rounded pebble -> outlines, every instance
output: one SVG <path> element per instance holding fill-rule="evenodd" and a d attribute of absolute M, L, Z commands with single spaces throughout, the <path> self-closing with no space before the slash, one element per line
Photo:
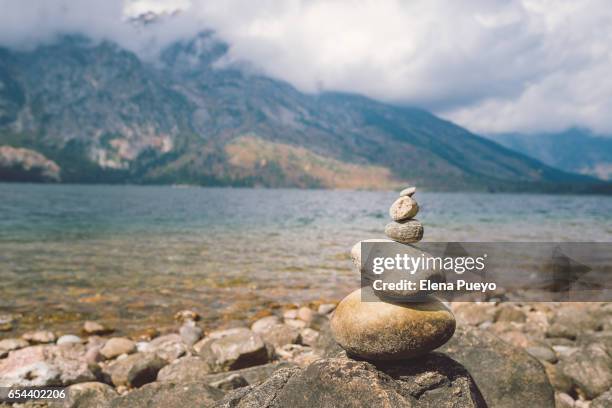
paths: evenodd
<path fill-rule="evenodd" d="M 414 217 L 418 213 L 419 209 L 418 203 L 415 200 L 408 196 L 402 196 L 395 201 L 391 206 L 389 210 L 389 214 L 394 221 L 401 221 L 410 219 Z"/>
<path fill-rule="evenodd" d="M 392 222 L 386 225 L 385 230 L 386 235 L 393 240 L 402 243 L 414 243 L 419 241 L 422 239 L 424 230 L 421 222 L 415 219 L 411 219 L 401 222 Z"/>
<path fill-rule="evenodd" d="M 60 336 L 55 344 L 61 345 L 64 344 L 81 343 L 82 339 L 78 336 L 70 334 Z"/>

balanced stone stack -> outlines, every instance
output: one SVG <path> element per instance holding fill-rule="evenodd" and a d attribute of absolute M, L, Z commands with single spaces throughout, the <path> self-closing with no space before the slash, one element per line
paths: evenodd
<path fill-rule="evenodd" d="M 365 291 L 372 291 L 371 287 L 366 286 L 351 293 L 338 304 L 331 321 L 332 333 L 337 342 L 351 355 L 374 361 L 385 361 L 412 358 L 425 354 L 441 346 L 451 338 L 455 330 L 455 319 L 450 309 L 433 296 L 420 293 L 404 294 L 405 303 L 382 298 L 377 301 L 364 301 L 365 298 L 372 299 Z M 389 212 L 393 221 L 386 226 L 385 233 L 391 240 L 367 240 L 367 242 L 397 242 L 407 245 L 406 251 L 420 254 L 422 252 L 408 244 L 419 242 L 423 236 L 423 225 L 414 218 L 419 211 L 419 207 L 413 196 L 416 190 L 413 186 L 402 191 L 399 198 L 392 204 Z M 355 264 L 361 266 L 361 241 L 352 248 L 351 255 Z M 425 271 L 426 278 L 434 276 L 435 272 Z"/>
<path fill-rule="evenodd" d="M 406 244 L 415 243 L 422 239 L 424 230 L 422 225 L 419 220 L 414 219 L 419 210 L 418 204 L 412 197 L 416 191 L 413 186 L 402 191 L 399 198 L 391 205 L 389 213 L 393 221 L 385 226 L 385 234 L 390 238 L 395 241 Z"/>

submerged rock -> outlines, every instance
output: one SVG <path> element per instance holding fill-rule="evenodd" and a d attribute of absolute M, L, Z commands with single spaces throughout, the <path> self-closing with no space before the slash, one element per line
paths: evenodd
<path fill-rule="evenodd" d="M 87 334 L 94 335 L 100 335 L 112 333 L 114 330 L 100 323 L 92 321 L 85 321 L 83 327 L 83 332 Z"/>
<path fill-rule="evenodd" d="M 425 302 L 418 303 L 398 304 L 382 302 L 361 302 L 361 289 L 353 292 L 341 301 L 333 315 L 331 322 L 332 333 L 337 342 L 348 352 L 353 355 L 372 360 L 394 360 L 415 357 L 426 353 L 439 347 L 451 338 L 455 329 L 455 320 L 451 311 L 434 297 L 428 297 Z"/>

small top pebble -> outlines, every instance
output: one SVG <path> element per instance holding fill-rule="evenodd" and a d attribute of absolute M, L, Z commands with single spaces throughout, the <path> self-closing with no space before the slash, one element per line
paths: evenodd
<path fill-rule="evenodd" d="M 399 195 L 402 196 L 408 196 L 410 197 L 415 194 L 416 190 L 416 187 L 409 187 L 401 191 Z"/>

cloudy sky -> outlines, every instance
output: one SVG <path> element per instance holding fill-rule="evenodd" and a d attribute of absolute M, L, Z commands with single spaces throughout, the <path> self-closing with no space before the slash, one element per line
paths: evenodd
<path fill-rule="evenodd" d="M 609 0 L 414 0 L 374 0 L 354 1 L 332 0 L 138 0 L 134 1 L 112 0 L 89 1 L 71 0 L 0 0 L 0 45 L 14 47 L 33 47 L 42 42 L 52 41 L 58 33 L 80 32 L 97 39 L 110 39 L 150 59 L 160 48 L 174 41 L 188 38 L 203 29 L 212 29 L 231 46 L 230 58 L 247 61 L 268 75 L 285 80 L 304 91 L 336 90 L 362 93 L 382 101 L 423 107 L 479 133 L 516 132 L 555 132 L 574 126 L 586 127 L 597 133 L 612 134 L 612 7 Z M 179 11 L 175 16 L 143 28 L 128 24 L 125 20 L 148 11 L 159 13 Z"/>

